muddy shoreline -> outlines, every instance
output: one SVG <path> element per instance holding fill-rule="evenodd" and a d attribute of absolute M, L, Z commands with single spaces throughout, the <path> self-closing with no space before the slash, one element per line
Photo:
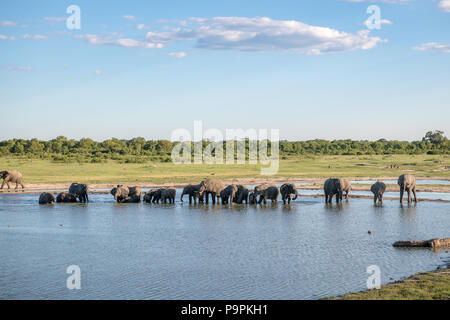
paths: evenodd
<path fill-rule="evenodd" d="M 238 184 L 253 185 L 267 183 L 294 183 L 299 191 L 301 197 L 323 198 L 324 194 L 308 195 L 302 195 L 300 190 L 322 190 L 325 179 L 317 178 L 242 178 L 238 179 L 233 179 L 223 180 L 227 184 Z M 19 190 L 9 189 L 0 190 L 0 194 L 38 194 L 45 191 L 49 191 L 56 192 L 68 190 L 70 183 L 63 183 L 61 184 L 28 184 L 24 190 L 18 189 Z M 134 186 L 138 186 L 142 188 L 150 188 L 169 187 L 182 188 L 190 183 L 171 183 L 157 184 L 149 182 L 147 183 L 124 183 L 125 185 Z M 117 184 L 89 184 L 90 193 L 95 194 L 108 194 L 112 188 Z M 450 193 L 450 187 L 434 186 L 423 186 L 417 185 L 417 192 L 437 192 Z M 349 177 L 350 180 L 361 181 L 381 179 L 385 181 L 390 180 L 395 180 L 398 178 L 390 177 L 377 178 L 369 177 Z M 360 185 L 352 184 L 352 191 L 370 191 L 370 185 Z M 434 199 L 426 199 L 418 198 L 418 201 L 435 202 L 441 202 L 450 203 L 450 200 Z M 398 186 L 387 184 L 386 192 L 398 192 Z M 350 193 L 349 198 L 373 199 L 373 196 L 355 195 Z M 399 200 L 399 197 L 383 197 L 387 200 Z M 450 180 L 446 178 L 432 178 L 439 180 Z M 417 177 L 417 180 L 430 178 Z"/>
<path fill-rule="evenodd" d="M 238 178 L 236 179 L 224 179 L 225 184 L 238 184 L 253 185 L 267 183 L 292 183 L 297 184 L 297 189 L 306 189 L 317 190 L 322 189 L 326 178 Z M 71 183 L 37 183 L 35 184 L 27 184 L 24 190 L 20 189 L 16 190 L 12 188 L 9 190 L 5 187 L 0 193 L 29 192 L 31 193 L 39 191 L 54 190 L 67 190 Z M 120 183 L 129 186 L 138 186 L 142 188 L 150 188 L 169 187 L 182 188 L 190 183 L 174 183 L 131 182 L 127 183 Z M 417 185 L 417 192 L 450 192 L 450 187 L 442 186 L 423 186 Z M 346 179 L 357 181 L 365 181 L 367 180 L 375 182 L 379 179 L 385 181 L 392 180 L 396 181 L 397 177 L 349 177 Z M 101 183 L 99 184 L 89 184 L 89 189 L 111 189 L 118 184 L 106 183 Z M 352 184 L 352 190 L 357 191 L 370 191 L 370 185 L 360 185 Z M 426 179 L 450 181 L 450 178 L 435 177 L 431 178 L 427 177 L 416 177 L 417 180 L 424 180 Z M 393 191 L 398 191 L 398 185 L 387 185 L 386 192 Z"/>

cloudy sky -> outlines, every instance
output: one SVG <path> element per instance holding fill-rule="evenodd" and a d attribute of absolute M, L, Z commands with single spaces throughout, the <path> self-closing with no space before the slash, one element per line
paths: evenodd
<path fill-rule="evenodd" d="M 427 130 L 438 129 L 450 132 L 450 0 L 333 0 L 223 1 L 16 1 L 2 0 L 0 6 L 0 113 L 2 120 L 0 139 L 37 137 L 45 140 L 61 135 L 73 138 L 90 137 L 94 139 L 144 137 L 149 139 L 170 138 L 171 132 L 178 128 L 193 129 L 194 120 L 202 120 L 204 128 L 280 129 L 281 139 L 300 140 L 315 138 L 334 139 L 346 138 L 375 140 L 381 138 L 409 140 L 420 139 Z M 74 4 L 80 8 L 80 29 L 68 29 L 67 20 L 75 12 L 67 13 L 67 8 Z M 380 9 L 380 19 L 370 18 L 377 12 L 367 8 L 374 5 Z M 380 29 L 373 28 L 378 20 Z M 76 16 L 71 25 L 76 27 Z"/>

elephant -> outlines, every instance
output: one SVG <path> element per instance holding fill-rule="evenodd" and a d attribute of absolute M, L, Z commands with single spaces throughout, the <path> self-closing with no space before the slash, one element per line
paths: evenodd
<path fill-rule="evenodd" d="M 161 189 L 151 189 L 150 191 L 146 192 L 144 196 L 144 201 L 147 203 L 151 203 L 149 202 L 155 203 L 159 203 L 159 202 L 161 198 Z"/>
<path fill-rule="evenodd" d="M 404 202 L 403 201 L 403 195 L 405 191 L 408 193 L 408 203 L 411 203 L 412 199 L 411 198 L 411 192 L 413 192 L 414 198 L 414 202 L 417 203 L 416 190 L 416 180 L 414 176 L 409 174 L 403 174 L 405 175 L 401 175 L 398 179 L 398 184 L 400 187 L 400 203 Z"/>
<path fill-rule="evenodd" d="M 234 185 L 230 185 L 226 187 L 220 192 L 220 197 L 223 205 L 224 204 L 228 204 L 229 202 L 229 200 L 231 204 L 233 200 L 237 191 L 238 191 L 238 186 Z"/>
<path fill-rule="evenodd" d="M 381 203 L 383 202 L 383 195 L 386 189 L 386 184 L 380 180 L 379 180 L 371 186 L 371 191 L 374 195 L 374 202 L 376 205 L 377 201 L 378 200 L 380 204 Z"/>
<path fill-rule="evenodd" d="M 219 203 L 220 199 L 220 193 L 226 186 L 221 180 L 207 179 L 200 183 L 200 189 L 199 191 L 201 196 L 206 196 L 205 201 L 207 205 L 208 203 L 208 198 L 209 194 L 211 194 L 212 202 L 214 205 L 216 202 L 216 196 Z"/>
<path fill-rule="evenodd" d="M 249 195 L 248 200 L 249 198 L 249 204 L 256 204 L 258 203 L 257 199 L 257 195 L 253 192 L 252 191 Z"/>
<path fill-rule="evenodd" d="M 274 185 L 266 184 L 256 186 L 254 192 L 255 194 L 260 196 L 259 201 L 259 205 L 262 201 L 265 205 L 266 204 L 268 199 L 270 199 L 272 203 L 278 201 L 279 191 L 278 187 Z"/>
<path fill-rule="evenodd" d="M 204 201 L 204 199 L 203 195 L 201 195 L 199 191 L 194 191 L 193 196 L 194 200 L 194 204 L 201 203 L 205 202 Z"/>
<path fill-rule="evenodd" d="M 175 203 L 176 189 L 174 188 L 162 188 L 161 190 L 160 188 L 161 200 L 163 203 L 167 203 L 171 204 Z"/>
<path fill-rule="evenodd" d="M 123 185 L 117 185 L 117 187 L 113 188 L 110 193 L 115 197 L 113 198 L 119 202 L 129 196 L 130 191 L 128 187 Z"/>
<path fill-rule="evenodd" d="M 54 195 L 50 193 L 44 192 L 45 193 L 41 193 L 39 199 L 39 204 L 53 204 L 55 201 L 55 199 Z"/>
<path fill-rule="evenodd" d="M 327 204 L 327 202 L 331 203 L 332 201 L 333 196 L 336 195 L 336 203 L 339 203 L 340 200 L 342 200 L 342 185 L 340 179 L 331 178 L 326 180 L 324 186 L 325 201 Z"/>
<path fill-rule="evenodd" d="M 286 200 L 290 205 L 291 199 L 296 200 L 298 196 L 298 192 L 294 184 L 286 183 L 287 184 L 283 184 L 280 188 L 280 191 L 283 202 L 283 204 L 286 204 Z M 295 196 L 292 198 L 293 194 Z"/>
<path fill-rule="evenodd" d="M 82 202 L 87 202 L 89 201 L 88 196 L 88 185 L 84 184 L 79 184 L 75 182 L 76 183 L 72 183 L 69 189 L 69 193 L 76 194 L 81 203 Z"/>
<path fill-rule="evenodd" d="M 339 199 L 342 201 L 343 194 L 345 191 L 345 199 L 348 200 L 348 196 L 349 192 L 351 189 L 351 184 L 349 180 L 344 178 L 340 178 L 339 180 L 341 185 L 341 191 L 342 191 L 340 195 L 341 198 Z"/>
<path fill-rule="evenodd" d="M 238 203 L 236 204 L 241 204 L 245 201 L 246 204 L 248 204 L 249 191 L 246 185 L 237 185 L 237 189 L 238 188 L 233 198 L 233 202 Z"/>
<path fill-rule="evenodd" d="M 191 204 L 193 199 L 195 203 L 196 202 L 195 193 L 200 191 L 200 184 L 196 185 L 194 185 L 190 184 L 192 185 L 185 186 L 183 190 L 180 199 L 182 203 L 183 201 L 183 197 L 185 194 L 189 195 L 189 204 Z"/>
<path fill-rule="evenodd" d="M 16 183 L 15 189 L 17 189 L 19 185 L 24 189 L 22 174 L 20 172 L 16 171 L 1 171 L 0 174 L 0 178 L 3 179 L 2 185 L 1 185 L 0 189 L 1 189 L 5 188 L 4 187 L 5 182 L 9 190 L 10 188 L 9 182 Z"/>
<path fill-rule="evenodd" d="M 56 202 L 61 203 L 72 203 L 77 202 L 77 195 L 75 194 L 64 192 L 60 193 L 59 193 L 56 198 Z"/>
<path fill-rule="evenodd" d="M 117 199 L 117 202 L 120 203 L 140 203 L 141 201 L 141 195 L 139 194 L 133 194 L 123 198 L 121 197 Z"/>
<path fill-rule="evenodd" d="M 158 191 L 159 193 L 159 199 L 161 196 L 161 191 L 160 193 L 159 189 L 151 189 L 151 190 L 145 193 L 144 196 L 144 202 L 150 203 L 151 202 L 155 203 L 156 201 Z"/>

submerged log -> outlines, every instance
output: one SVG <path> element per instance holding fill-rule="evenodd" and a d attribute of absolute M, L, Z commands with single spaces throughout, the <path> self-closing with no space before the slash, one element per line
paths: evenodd
<path fill-rule="evenodd" d="M 450 238 L 439 239 L 437 238 L 435 239 L 426 240 L 420 241 L 398 241 L 393 244 L 394 247 L 424 247 L 435 248 L 446 247 L 450 246 Z"/>

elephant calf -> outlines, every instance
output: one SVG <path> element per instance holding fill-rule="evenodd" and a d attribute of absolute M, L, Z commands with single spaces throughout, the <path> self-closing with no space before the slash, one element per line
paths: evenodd
<path fill-rule="evenodd" d="M 400 203 L 404 202 L 403 201 L 403 195 L 405 191 L 408 193 L 408 203 L 411 203 L 412 199 L 411 198 L 411 192 L 412 192 L 414 196 L 414 200 L 417 204 L 416 189 L 416 180 L 414 176 L 410 174 L 403 174 L 405 175 L 401 175 L 398 179 L 398 184 L 400 187 Z"/>
<path fill-rule="evenodd" d="M 351 190 L 351 184 L 349 180 L 344 178 L 340 178 L 339 180 L 341 185 L 341 191 L 342 191 L 340 200 L 342 201 L 342 196 L 345 191 L 345 199 L 348 200 L 349 191 Z"/>
<path fill-rule="evenodd" d="M 64 192 L 57 194 L 56 201 L 58 203 L 73 203 L 77 202 L 77 195 L 75 194 Z"/>
<path fill-rule="evenodd" d="M 249 191 L 247 186 L 243 185 L 237 185 L 237 192 L 236 190 L 233 200 L 234 203 L 241 204 L 245 201 L 246 204 L 248 204 Z"/>
<path fill-rule="evenodd" d="M 84 184 L 74 183 L 73 182 L 69 188 L 69 193 L 76 194 L 81 203 L 82 202 L 87 202 L 89 201 L 88 196 L 88 185 Z"/>
<path fill-rule="evenodd" d="M 296 200 L 298 196 L 298 192 L 294 184 L 286 183 L 281 186 L 280 189 L 281 197 L 282 195 L 283 204 L 286 204 L 286 200 L 290 205 L 291 199 Z"/>
<path fill-rule="evenodd" d="M 24 186 L 22 180 L 22 175 L 20 172 L 16 171 L 1 171 L 0 174 L 0 178 L 3 179 L 2 185 L 1 185 L 0 189 L 1 189 L 5 188 L 4 187 L 5 182 L 9 190 L 10 188 L 9 182 L 11 182 L 16 184 L 15 189 L 17 189 L 19 185 L 24 189 Z"/>
<path fill-rule="evenodd" d="M 381 203 L 383 202 L 383 195 L 386 189 L 386 184 L 383 182 L 379 180 L 371 186 L 371 191 L 374 195 L 374 202 L 376 205 L 377 201 L 378 200 L 380 204 Z"/>
<path fill-rule="evenodd" d="M 53 194 L 45 192 L 41 194 L 40 195 L 39 200 L 39 204 L 53 204 L 55 202 L 55 198 Z"/>

